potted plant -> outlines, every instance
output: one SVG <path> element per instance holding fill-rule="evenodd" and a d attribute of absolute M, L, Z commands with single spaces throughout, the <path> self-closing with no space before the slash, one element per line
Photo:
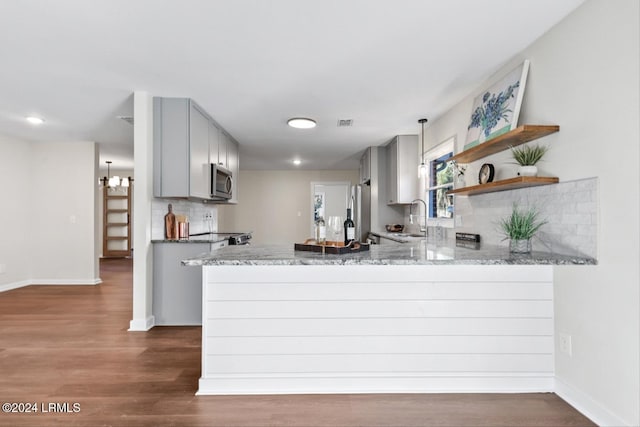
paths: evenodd
<path fill-rule="evenodd" d="M 453 170 L 454 180 L 456 188 L 462 188 L 466 186 L 465 180 L 465 176 L 464 176 L 467 166 L 459 163 L 454 160 L 451 163 Z"/>
<path fill-rule="evenodd" d="M 536 164 L 545 154 L 548 150 L 548 147 L 539 145 L 531 146 L 526 145 L 519 147 L 510 147 L 514 159 L 520 166 L 518 174 L 521 176 L 537 176 L 538 170 Z"/>
<path fill-rule="evenodd" d="M 510 238 L 510 251 L 516 253 L 527 253 L 531 252 L 531 239 L 536 233 L 548 221 L 539 219 L 539 213 L 534 207 L 527 210 L 521 209 L 514 203 L 511 215 L 507 218 L 503 218 L 500 222 L 500 226 L 505 236 L 505 240 Z"/>

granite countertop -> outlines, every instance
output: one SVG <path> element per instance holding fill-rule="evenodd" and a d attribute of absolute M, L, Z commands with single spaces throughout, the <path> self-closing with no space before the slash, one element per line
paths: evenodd
<path fill-rule="evenodd" d="M 511 254 L 507 246 L 484 246 L 477 250 L 458 247 L 451 241 L 439 245 L 421 240 L 416 242 L 394 245 L 371 245 L 370 250 L 351 254 L 333 255 L 294 250 L 294 244 L 286 245 L 263 245 L 229 246 L 212 253 L 207 253 L 182 261 L 183 265 L 196 266 L 235 265 L 533 265 L 537 264 L 556 265 L 597 265 L 596 259 L 578 255 L 572 256 L 535 251 L 530 254 Z"/>

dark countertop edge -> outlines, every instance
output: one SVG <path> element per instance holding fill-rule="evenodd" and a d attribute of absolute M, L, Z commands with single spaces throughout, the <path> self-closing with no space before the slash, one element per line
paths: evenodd
<path fill-rule="evenodd" d="M 181 244 L 190 243 L 217 243 L 226 241 L 228 239 L 182 239 L 178 240 L 158 239 L 153 239 L 152 238 L 151 243 L 177 243 Z"/>

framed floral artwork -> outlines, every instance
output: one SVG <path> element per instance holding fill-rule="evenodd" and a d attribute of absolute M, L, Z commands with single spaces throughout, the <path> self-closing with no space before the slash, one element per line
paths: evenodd
<path fill-rule="evenodd" d="M 523 97 L 529 65 L 529 61 L 525 60 L 524 62 L 474 99 L 467 135 L 464 147 L 465 150 L 516 128 Z"/>

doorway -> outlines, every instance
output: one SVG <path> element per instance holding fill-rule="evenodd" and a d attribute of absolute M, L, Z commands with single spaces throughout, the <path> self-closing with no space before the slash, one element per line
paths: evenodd
<path fill-rule="evenodd" d="M 341 224 L 346 219 L 347 209 L 349 206 L 349 199 L 351 183 L 347 181 L 326 181 L 322 182 L 311 182 L 311 205 L 310 228 L 310 235 L 314 237 L 315 223 L 319 216 L 322 216 L 326 223 L 332 217 L 338 217 L 337 221 Z"/>

